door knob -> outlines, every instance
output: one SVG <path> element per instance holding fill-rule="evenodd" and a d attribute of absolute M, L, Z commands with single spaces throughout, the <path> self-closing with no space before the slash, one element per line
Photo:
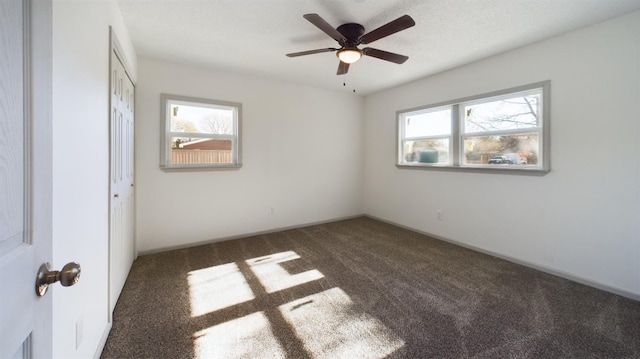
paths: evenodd
<path fill-rule="evenodd" d="M 80 277 L 81 271 L 81 267 L 78 263 L 72 262 L 68 263 L 59 271 L 51 271 L 51 264 L 47 262 L 41 265 L 37 274 L 35 287 L 36 293 L 39 297 L 45 295 L 48 289 L 49 285 L 59 281 L 62 286 L 71 286 L 77 283 Z"/>

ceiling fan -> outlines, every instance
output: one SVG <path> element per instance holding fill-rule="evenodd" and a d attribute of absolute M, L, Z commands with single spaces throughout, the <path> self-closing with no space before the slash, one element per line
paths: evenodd
<path fill-rule="evenodd" d="M 415 22 L 409 15 L 405 15 L 365 34 L 365 30 L 362 25 L 355 23 L 347 23 L 334 28 L 321 17 L 317 14 L 305 14 L 303 17 L 338 42 L 341 48 L 325 48 L 286 54 L 289 57 L 295 57 L 320 53 L 337 51 L 337 56 L 340 60 L 337 72 L 337 75 L 342 75 L 347 73 L 350 65 L 358 60 L 364 55 L 373 57 L 399 64 L 403 63 L 409 58 L 406 56 L 369 47 L 359 49 L 357 45 L 364 44 L 368 44 L 395 33 L 414 26 Z"/>

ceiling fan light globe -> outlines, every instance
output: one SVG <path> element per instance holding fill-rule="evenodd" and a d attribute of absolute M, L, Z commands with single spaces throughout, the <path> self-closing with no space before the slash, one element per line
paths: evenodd
<path fill-rule="evenodd" d="M 338 50 L 337 56 L 341 61 L 345 63 L 350 64 L 357 62 L 362 56 L 362 54 L 359 50 L 355 49 L 344 49 L 339 51 Z"/>

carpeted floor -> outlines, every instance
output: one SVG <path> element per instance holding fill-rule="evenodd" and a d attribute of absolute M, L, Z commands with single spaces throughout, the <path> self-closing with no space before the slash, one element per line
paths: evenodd
<path fill-rule="evenodd" d="M 112 329 L 101 358 L 640 358 L 640 303 L 364 217 L 140 257 L 135 262 L 115 310 Z"/>

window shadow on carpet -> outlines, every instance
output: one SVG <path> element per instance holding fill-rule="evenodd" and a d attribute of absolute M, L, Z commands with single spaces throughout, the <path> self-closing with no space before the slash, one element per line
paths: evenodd
<path fill-rule="evenodd" d="M 523 358 L 559 357 L 568 358 L 601 357 L 640 358 L 640 302 L 628 299 L 365 217 L 138 257 L 135 262 L 115 309 L 112 328 L 101 358 L 407 358 L 411 357 L 474 358 L 514 357 Z"/>

